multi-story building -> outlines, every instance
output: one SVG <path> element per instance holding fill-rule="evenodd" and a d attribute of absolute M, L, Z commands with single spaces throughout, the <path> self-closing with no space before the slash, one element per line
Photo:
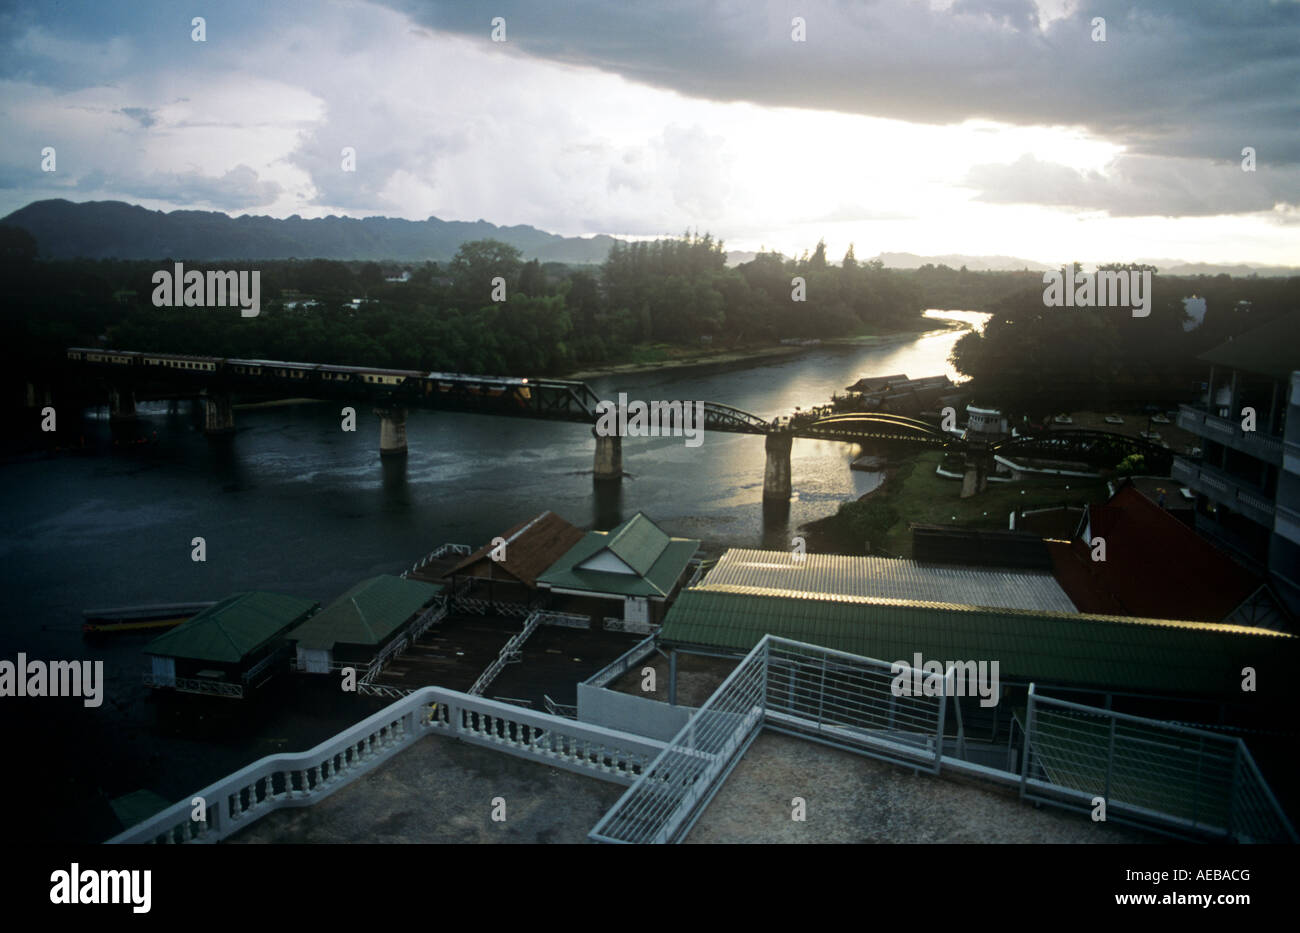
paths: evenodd
<path fill-rule="evenodd" d="M 1181 405 L 1178 425 L 1200 437 L 1200 454 L 1176 458 L 1172 476 L 1196 494 L 1196 529 L 1258 571 L 1266 571 L 1280 598 L 1295 612 L 1300 612 L 1300 314 L 1297 310 L 1217 346 L 1199 358 L 1210 364 L 1207 390 L 1198 405 Z"/>

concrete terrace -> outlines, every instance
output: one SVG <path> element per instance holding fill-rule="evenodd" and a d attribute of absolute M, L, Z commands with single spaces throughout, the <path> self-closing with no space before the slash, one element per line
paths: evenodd
<path fill-rule="evenodd" d="M 231 843 L 472 843 L 584 843 L 591 828 L 624 791 L 623 785 L 583 776 L 438 735 L 421 739 L 379 767 L 312 806 L 271 812 L 226 842 Z M 507 821 L 494 823 L 491 818 L 493 797 L 505 797 Z"/>
<path fill-rule="evenodd" d="M 766 732 L 751 746 L 687 838 L 692 843 L 1138 843 L 1158 841 L 1156 837 L 1129 828 L 1091 823 L 1089 816 L 1021 803 L 1014 792 L 958 778 L 915 775 L 912 770 L 787 736 Z M 626 788 L 440 736 L 424 738 L 369 774 L 310 807 L 274 811 L 229 839 L 228 843 L 317 844 L 376 843 L 585 843 L 588 833 Z M 792 822 L 790 802 L 795 795 L 806 798 L 808 820 Z M 491 821 L 492 798 L 506 798 L 507 821 Z"/>
<path fill-rule="evenodd" d="M 916 775 L 912 769 L 777 733 L 765 732 L 751 745 L 685 840 L 689 843 L 1143 843 L 1161 841 L 1159 837 L 1126 827 L 1092 822 L 1089 816 L 1020 802 L 1015 791 L 954 776 Z M 793 822 L 791 800 L 798 795 L 806 801 L 806 822 Z"/>
<path fill-rule="evenodd" d="M 719 658 L 682 653 L 678 659 L 678 705 L 698 708 L 713 694 L 739 663 L 738 659 Z M 667 703 L 670 683 L 670 661 L 656 651 L 608 686 L 611 690 Z M 655 691 L 647 692 L 642 690 L 643 679 L 641 672 L 646 666 L 655 669 Z"/>

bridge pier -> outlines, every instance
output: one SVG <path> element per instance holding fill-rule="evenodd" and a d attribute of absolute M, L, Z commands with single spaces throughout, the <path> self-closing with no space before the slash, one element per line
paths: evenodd
<path fill-rule="evenodd" d="M 407 455 L 408 451 L 406 431 L 407 410 L 403 408 L 376 408 L 373 412 L 381 418 L 380 429 L 380 457 L 402 457 Z"/>
<path fill-rule="evenodd" d="M 228 393 L 212 393 L 205 390 L 202 397 L 205 411 L 204 424 L 204 434 L 210 437 L 233 433 L 234 429 L 233 409 L 231 397 Z"/>
<path fill-rule="evenodd" d="M 968 443 L 965 467 L 960 495 L 962 499 L 969 498 L 986 491 L 988 483 L 988 475 L 993 466 L 992 456 L 983 442 L 976 440 Z"/>
<path fill-rule="evenodd" d="M 793 435 L 786 431 L 774 431 L 767 434 L 765 439 L 766 459 L 763 492 L 763 500 L 788 500 L 791 495 L 791 454 Z"/>
<path fill-rule="evenodd" d="M 980 464 L 968 463 L 963 477 L 960 498 L 969 498 L 983 492 L 987 489 L 987 471 Z"/>
<path fill-rule="evenodd" d="M 30 408 L 40 408 L 52 405 L 52 391 L 48 384 L 38 384 L 28 381 L 25 386 L 25 407 Z"/>
<path fill-rule="evenodd" d="M 135 406 L 134 390 L 128 387 L 110 386 L 109 390 L 110 406 L 110 422 L 134 421 L 137 416 Z"/>
<path fill-rule="evenodd" d="M 623 475 L 623 469 L 621 443 L 622 438 L 617 435 L 605 436 L 600 434 L 593 428 L 592 432 L 596 442 L 593 473 L 595 480 L 619 480 Z"/>

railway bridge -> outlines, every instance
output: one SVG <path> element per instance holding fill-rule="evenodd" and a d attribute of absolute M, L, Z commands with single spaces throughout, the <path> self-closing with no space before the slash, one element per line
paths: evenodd
<path fill-rule="evenodd" d="M 134 419 L 136 398 L 199 397 L 205 408 L 204 430 L 211 436 L 234 431 L 232 399 L 236 394 L 276 395 L 338 401 L 371 407 L 380 420 L 380 455 L 387 457 L 407 454 L 405 422 L 409 409 L 441 410 L 589 424 L 595 439 L 594 474 L 597 481 L 617 480 L 623 475 L 621 435 L 596 431 L 604 406 L 611 406 L 582 381 L 399 370 L 271 360 L 253 360 L 73 347 L 66 352 L 70 378 L 95 381 L 107 389 L 112 421 Z M 670 423 L 681 427 L 683 413 L 702 411 L 702 431 L 764 436 L 766 456 L 763 499 L 784 502 L 791 494 L 791 452 L 794 438 L 882 444 L 909 449 L 943 449 L 986 457 L 987 452 L 925 421 L 885 412 L 832 414 L 823 418 L 809 412 L 769 420 L 724 403 L 677 400 L 652 402 Z M 1032 451 L 1043 457 L 1081 451 L 1116 462 L 1134 448 L 1133 439 L 1096 432 L 1051 432 L 1049 436 L 1015 438 L 994 449 L 1008 453 Z M 1065 439 L 1067 433 L 1088 436 Z"/>

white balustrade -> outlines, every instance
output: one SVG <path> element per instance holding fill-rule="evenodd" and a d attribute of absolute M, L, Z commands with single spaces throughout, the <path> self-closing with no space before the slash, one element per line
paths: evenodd
<path fill-rule="evenodd" d="M 629 785 L 662 749 L 665 743 L 434 686 L 417 691 L 306 752 L 267 756 L 115 836 L 109 843 L 147 843 L 218 842 L 278 808 L 308 806 L 354 781 L 422 737 L 441 734 L 454 735 L 462 740 Z M 210 802 L 207 822 L 192 822 L 190 800 L 197 795 Z"/>

